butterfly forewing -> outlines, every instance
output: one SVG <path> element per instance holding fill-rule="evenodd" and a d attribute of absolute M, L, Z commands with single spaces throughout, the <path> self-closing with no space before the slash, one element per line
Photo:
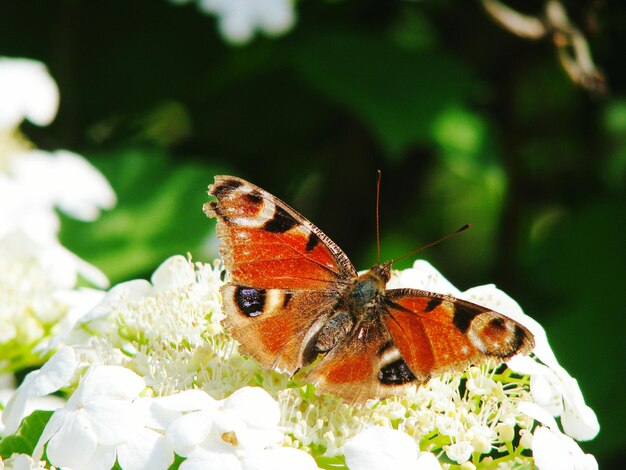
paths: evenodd
<path fill-rule="evenodd" d="M 233 283 L 261 288 L 280 288 L 304 290 L 329 289 L 332 284 L 343 283 L 356 276 L 356 271 L 344 253 L 324 233 L 282 201 L 263 190 L 241 179 L 229 176 L 217 176 L 214 183 L 209 189 L 209 194 L 216 197 L 216 201 L 206 203 L 204 209 L 208 216 L 218 218 L 217 232 L 222 241 L 220 251 Z"/>
<path fill-rule="evenodd" d="M 225 324 L 231 333 L 242 345 L 244 350 L 264 365 L 292 373 L 303 364 L 303 356 L 307 343 L 328 316 L 350 282 L 356 275 L 356 271 L 344 253 L 320 230 L 282 201 L 258 187 L 238 178 L 229 176 L 216 176 L 214 184 L 209 187 L 209 194 L 217 199 L 204 205 L 204 210 L 208 216 L 217 218 L 217 234 L 222 241 L 220 251 L 231 281 L 222 288 L 223 302 L 226 315 Z"/>

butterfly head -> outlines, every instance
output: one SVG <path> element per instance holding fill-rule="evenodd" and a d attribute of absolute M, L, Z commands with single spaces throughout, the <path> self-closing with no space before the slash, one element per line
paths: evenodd
<path fill-rule="evenodd" d="M 370 277 L 379 281 L 382 285 L 383 289 L 389 280 L 391 276 L 391 262 L 387 260 L 387 262 L 374 265 L 370 269 L 366 274 Z"/>

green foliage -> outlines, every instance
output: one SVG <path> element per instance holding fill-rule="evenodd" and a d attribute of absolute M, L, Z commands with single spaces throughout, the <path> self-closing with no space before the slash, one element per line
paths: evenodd
<path fill-rule="evenodd" d="M 601 427 L 600 437 L 582 446 L 598 455 L 623 448 L 626 441 L 622 424 L 626 419 L 626 409 L 619 405 L 623 400 L 623 377 L 615 368 L 615 364 L 623 364 L 626 360 L 622 337 L 613 333 L 626 331 L 626 317 L 622 315 L 623 303 L 620 293 L 623 289 L 626 230 L 626 226 L 617 222 L 613 215 L 623 209 L 623 201 L 606 198 L 599 198 L 588 203 L 576 213 L 563 216 L 559 225 L 538 244 L 534 259 L 528 266 L 527 278 L 532 280 L 531 286 L 543 293 L 550 285 L 552 298 L 546 302 L 551 315 L 544 323 L 548 336 L 560 362 L 578 381 L 587 402 L 598 414 Z"/>
<path fill-rule="evenodd" d="M 314 87 L 337 103 L 355 113 L 374 133 L 389 156 L 397 158 L 411 145 L 432 142 L 431 123 L 452 104 L 461 103 L 466 100 L 471 89 L 472 80 L 468 71 L 456 60 L 442 50 L 408 51 L 399 48 L 387 39 L 374 34 L 340 33 L 330 32 L 321 32 L 299 44 L 295 58 L 297 69 Z M 428 89 L 428 93 L 420 92 Z"/>
<path fill-rule="evenodd" d="M 0 440 L 0 458 L 5 459 L 9 458 L 12 454 L 17 453 L 32 455 L 34 449 L 46 425 L 53 413 L 52 411 L 45 411 L 37 410 L 23 420 L 17 432 L 13 435 L 7 436 Z"/>

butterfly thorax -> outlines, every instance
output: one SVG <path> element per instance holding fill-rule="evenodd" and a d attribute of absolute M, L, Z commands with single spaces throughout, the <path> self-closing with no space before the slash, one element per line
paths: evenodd
<path fill-rule="evenodd" d="M 348 291 L 346 298 L 349 310 L 358 315 L 363 313 L 375 305 L 385 293 L 386 285 L 390 278 L 391 266 L 389 262 L 374 265 L 370 270 L 361 275 L 356 279 L 354 284 Z"/>
<path fill-rule="evenodd" d="M 368 318 L 368 315 L 378 315 L 380 311 L 379 307 L 385 294 L 385 287 L 390 277 L 391 264 L 387 263 L 374 265 L 370 270 L 356 278 L 317 335 L 314 341 L 313 349 L 308 352 L 314 354 L 327 352 L 334 348 L 338 343 L 346 337 Z"/>

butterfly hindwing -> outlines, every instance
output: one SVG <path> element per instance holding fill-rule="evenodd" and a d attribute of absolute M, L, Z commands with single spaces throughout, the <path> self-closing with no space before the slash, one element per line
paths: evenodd
<path fill-rule="evenodd" d="M 360 403 L 368 399 L 385 397 L 397 393 L 408 384 L 416 382 L 416 378 L 403 363 L 398 351 L 394 348 L 392 338 L 379 316 L 373 316 L 360 323 L 350 335 L 316 364 L 305 378 L 315 384 L 318 390 L 338 396 L 349 402 Z"/>
<path fill-rule="evenodd" d="M 314 339 L 315 333 L 320 330 L 338 299 L 332 291 L 319 290 L 267 289 L 246 287 L 228 283 L 221 290 L 226 317 L 223 322 L 228 331 L 240 342 L 242 352 L 255 358 L 263 365 L 279 371 L 293 373 L 300 367 L 308 362 L 307 347 Z"/>

